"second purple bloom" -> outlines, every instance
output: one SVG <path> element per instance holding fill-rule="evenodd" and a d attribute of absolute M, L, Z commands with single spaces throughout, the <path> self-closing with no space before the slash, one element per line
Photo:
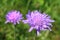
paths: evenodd
<path fill-rule="evenodd" d="M 55 21 L 53 20 L 51 20 L 50 16 L 46 15 L 48 14 L 43 13 L 43 14 L 40 12 L 36 10 L 37 11 L 28 12 L 28 14 L 26 16 L 27 19 L 22 21 L 26 24 L 27 22 L 30 26 L 29 32 L 30 32 L 34 29 L 38 30 L 37 31 L 37 35 L 39 35 L 39 32 L 42 30 L 50 30 L 51 31 L 50 25 L 51 26 L 53 25 L 50 23 Z"/>

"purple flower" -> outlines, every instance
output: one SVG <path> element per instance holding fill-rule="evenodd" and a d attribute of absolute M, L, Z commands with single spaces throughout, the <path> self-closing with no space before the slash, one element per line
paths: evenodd
<path fill-rule="evenodd" d="M 5 23 L 11 22 L 12 23 L 15 25 L 17 22 L 19 25 L 19 20 L 20 22 L 22 18 L 22 14 L 19 13 L 21 12 L 14 10 L 13 10 L 9 12 L 8 13 L 6 16 L 6 22 Z"/>
<path fill-rule="evenodd" d="M 53 20 L 51 20 L 50 16 L 46 15 L 48 14 L 43 13 L 43 14 L 40 12 L 36 10 L 37 11 L 28 12 L 27 16 L 26 14 L 27 20 L 23 20 L 23 21 L 26 25 L 27 22 L 30 26 L 29 32 L 30 32 L 34 29 L 36 29 L 37 33 L 37 35 L 39 35 L 39 31 L 42 30 L 50 30 L 51 32 L 51 28 L 49 28 L 53 25 L 50 23 L 55 21 Z"/>

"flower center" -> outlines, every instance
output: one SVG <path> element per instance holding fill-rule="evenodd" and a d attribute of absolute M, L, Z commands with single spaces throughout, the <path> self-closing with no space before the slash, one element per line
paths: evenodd
<path fill-rule="evenodd" d="M 41 21 L 40 16 L 35 16 L 33 19 L 34 24 L 39 25 L 41 24 Z"/>

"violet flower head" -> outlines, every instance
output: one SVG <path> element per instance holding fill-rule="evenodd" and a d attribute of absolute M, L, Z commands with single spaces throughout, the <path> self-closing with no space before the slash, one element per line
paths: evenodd
<path fill-rule="evenodd" d="M 27 16 L 26 14 L 27 19 L 22 21 L 26 24 L 27 22 L 30 26 L 29 32 L 30 32 L 34 29 L 36 29 L 37 33 L 38 36 L 40 34 L 38 33 L 42 30 L 50 30 L 51 32 L 51 28 L 49 28 L 53 25 L 50 23 L 55 21 L 53 20 L 51 20 L 50 16 L 46 15 L 48 14 L 42 13 L 40 12 L 36 10 L 37 11 L 28 12 Z"/>
<path fill-rule="evenodd" d="M 23 18 L 22 19 L 22 14 L 19 13 L 21 12 L 14 10 L 13 10 L 9 12 L 8 13 L 6 16 L 6 22 L 5 23 L 11 22 L 12 23 L 15 25 L 17 22 L 19 25 L 19 20 L 20 22 Z"/>

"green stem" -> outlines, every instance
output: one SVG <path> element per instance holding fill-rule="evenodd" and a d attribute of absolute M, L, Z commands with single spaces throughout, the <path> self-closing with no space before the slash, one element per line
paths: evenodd
<path fill-rule="evenodd" d="M 26 8 L 27 10 L 29 6 L 29 5 L 31 1 L 32 0 L 28 0 L 28 2 Z"/>
<path fill-rule="evenodd" d="M 41 39 L 44 40 L 47 38 L 47 37 L 49 33 L 49 31 L 46 31 L 46 32 L 43 38 Z"/>
<path fill-rule="evenodd" d="M 15 28 L 16 30 L 15 25 L 13 25 L 14 35 L 14 40 L 16 40 L 16 33 Z"/>

